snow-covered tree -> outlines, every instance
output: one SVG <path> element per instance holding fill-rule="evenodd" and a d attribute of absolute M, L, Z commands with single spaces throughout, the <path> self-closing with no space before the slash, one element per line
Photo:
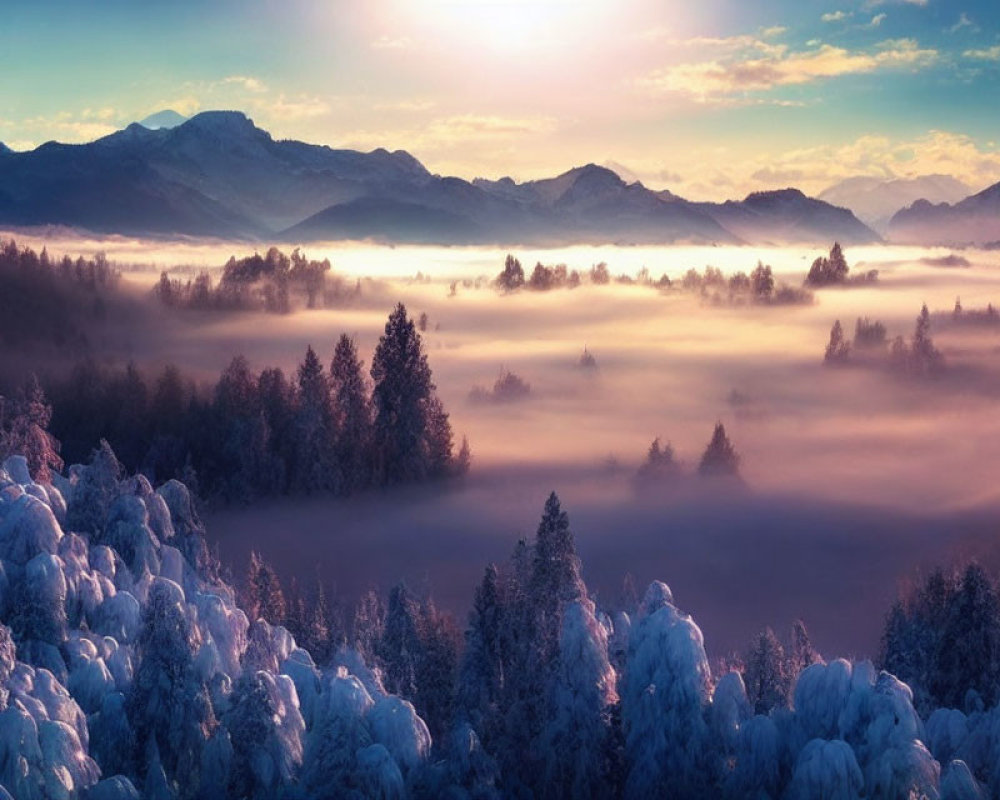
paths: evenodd
<path fill-rule="evenodd" d="M 667 796 L 675 798 L 701 798 L 711 794 L 713 756 L 705 712 L 710 696 L 710 671 L 701 632 L 691 618 L 672 606 L 670 590 L 662 583 L 654 582 L 648 590 L 632 633 L 621 694 L 627 773 L 624 794 L 630 798 L 649 798 Z"/>
<path fill-rule="evenodd" d="M 286 601 L 279 579 L 272 566 L 255 551 L 251 551 L 247 575 L 242 598 L 247 615 L 252 620 L 262 618 L 275 625 L 284 623 L 288 612 Z"/>
<path fill-rule="evenodd" d="M 133 748 L 136 775 L 145 780 L 150 770 L 149 754 L 155 750 L 167 781 L 172 785 L 187 788 L 181 796 L 194 796 L 203 747 L 217 725 L 206 687 L 199 679 L 193 659 L 201 642 L 198 628 L 192 625 L 185 611 L 183 592 L 176 584 L 157 577 L 150 588 L 137 647 L 138 662 L 127 700 L 128 719 L 134 735 Z"/>
<path fill-rule="evenodd" d="M 745 666 L 744 677 L 748 697 L 756 714 L 767 714 L 773 709 L 787 707 L 789 690 L 793 676 L 789 674 L 788 665 L 783 647 L 772 629 L 768 627 L 755 638 L 744 659 Z"/>
<path fill-rule="evenodd" d="M 107 441 L 102 439 L 99 446 L 91 455 L 89 464 L 79 471 L 78 479 L 68 500 L 67 515 L 67 526 L 70 530 L 83 533 L 101 535 L 104 529 L 112 503 L 117 496 L 119 483 L 123 476 L 123 468 Z"/>
<path fill-rule="evenodd" d="M 2 429 L 3 417 L 0 413 L 0 459 L 16 453 L 26 458 L 30 474 L 38 483 L 49 483 L 53 473 L 62 469 L 63 462 L 59 455 L 60 444 L 49 432 L 52 415 L 52 409 L 35 374 L 31 373 L 19 388 L 10 409 L 11 415 L 6 424 L 7 430 Z"/>
<path fill-rule="evenodd" d="M 594 616 L 594 604 L 585 597 L 567 604 L 563 613 L 557 665 L 550 684 L 545 727 L 542 734 L 543 762 L 541 785 L 546 796 L 574 798 L 611 796 L 615 793 L 612 750 L 611 709 L 618 700 L 615 687 L 617 677 L 608 660 L 607 633 Z"/>

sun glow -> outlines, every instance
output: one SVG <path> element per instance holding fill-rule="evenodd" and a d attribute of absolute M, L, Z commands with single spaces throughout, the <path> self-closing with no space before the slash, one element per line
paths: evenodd
<path fill-rule="evenodd" d="M 451 41 L 475 47 L 486 47 L 504 50 L 557 47 L 573 43 L 597 29 L 601 11 L 608 9 L 609 3 L 596 0 L 436 0 L 436 2 L 408 3 L 412 10 Z"/>

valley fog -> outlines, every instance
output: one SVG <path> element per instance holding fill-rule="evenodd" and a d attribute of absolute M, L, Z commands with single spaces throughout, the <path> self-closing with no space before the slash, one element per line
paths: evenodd
<path fill-rule="evenodd" d="M 162 316 L 159 335 L 121 343 L 117 356 L 153 366 L 172 363 L 207 379 L 218 374 L 237 352 L 256 370 L 275 364 L 292 373 L 309 343 L 328 364 L 339 333 L 354 334 L 367 367 L 391 306 L 402 301 L 412 316 L 427 314 L 424 348 L 457 437 L 468 436 L 473 451 L 473 471 L 457 487 L 366 495 L 349 501 L 295 500 L 209 510 L 207 528 L 236 574 L 253 547 L 287 575 L 320 573 L 348 607 L 369 584 L 385 588 L 403 577 L 418 590 L 427 584 L 441 604 L 463 618 L 486 562 L 505 563 L 518 537 L 532 535 L 548 491 L 557 490 L 570 517 L 589 585 L 612 604 L 626 571 L 642 586 L 654 577 L 664 580 L 703 628 L 709 650 L 717 655 L 741 647 L 765 624 L 784 630 L 796 615 L 804 618 L 821 650 L 874 656 L 881 624 L 900 582 L 933 565 L 973 557 L 994 564 L 1000 492 L 994 478 L 1000 465 L 1000 326 L 957 326 L 949 318 L 957 297 L 968 310 L 1000 300 L 1000 252 L 964 251 L 969 267 L 932 266 L 950 251 L 887 247 L 851 248 L 845 253 L 854 273 L 878 269 L 878 284 L 818 290 L 811 305 L 719 307 L 690 292 L 620 284 L 501 294 L 488 283 L 503 267 L 504 249 L 353 246 L 307 247 L 309 258 L 330 257 L 335 273 L 362 279 L 362 295 L 344 308 L 286 314 L 180 312 Z M 535 261 L 585 271 L 604 261 L 613 277 L 647 268 L 654 280 L 665 272 L 677 286 L 688 268 L 751 272 L 759 259 L 774 267 L 776 280 L 798 286 L 821 248 L 688 248 L 577 247 L 558 250 L 514 250 L 529 274 Z M 906 379 L 879 367 L 824 367 L 823 352 L 837 318 L 850 339 L 857 317 L 869 317 L 908 339 L 924 302 L 932 313 L 931 336 L 946 360 L 947 372 L 929 380 Z M 667 490 L 637 497 L 632 479 L 654 437 L 670 443 L 687 471 L 693 472 L 718 420 L 740 453 L 747 491 L 733 495 L 690 478 Z M 231 243 L 169 245 L 123 240 L 48 242 L 50 251 L 106 252 L 135 287 L 150 288 L 163 267 L 216 267 L 249 248 Z M 474 401 L 473 387 L 490 388 L 503 368 L 531 384 L 528 395 L 511 403 Z M 579 367 L 584 347 L 597 360 L 596 370 Z"/>

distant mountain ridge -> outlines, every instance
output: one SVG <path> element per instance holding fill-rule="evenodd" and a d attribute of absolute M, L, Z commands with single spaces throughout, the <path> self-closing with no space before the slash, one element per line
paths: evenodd
<path fill-rule="evenodd" d="M 518 183 L 510 179 L 469 181 L 432 174 L 408 152 L 379 149 L 366 153 L 273 138 L 239 111 L 209 111 L 176 124 L 176 112 L 163 112 L 89 144 L 68 145 L 49 142 L 27 153 L 4 152 L 0 164 L 0 225 L 67 225 L 101 233 L 166 236 L 183 235 L 304 242 L 328 239 L 354 239 L 447 244 L 698 243 L 802 242 L 860 244 L 880 241 L 878 235 L 848 212 L 793 190 L 758 193 L 722 204 L 690 202 L 667 191 L 652 191 L 637 181 L 627 182 L 609 168 L 588 164 L 547 179 Z"/>
<path fill-rule="evenodd" d="M 866 224 L 883 234 L 888 230 L 890 221 L 897 212 L 920 199 L 925 199 L 932 203 L 955 203 L 972 194 L 972 188 L 950 175 L 932 174 L 909 178 L 896 178 L 888 179 L 866 176 L 858 176 L 846 179 L 828 188 L 818 195 L 818 199 L 850 210 Z"/>
<path fill-rule="evenodd" d="M 953 204 L 943 203 L 935 204 L 923 199 L 919 200 L 895 214 L 889 223 L 889 236 L 892 241 L 921 244 L 962 245 L 982 245 L 1000 242 L 1000 182 Z"/>
<path fill-rule="evenodd" d="M 186 122 L 188 118 L 171 109 L 167 109 L 148 116 L 138 123 L 144 127 L 155 130 L 160 129 L 168 129 L 176 127 Z"/>

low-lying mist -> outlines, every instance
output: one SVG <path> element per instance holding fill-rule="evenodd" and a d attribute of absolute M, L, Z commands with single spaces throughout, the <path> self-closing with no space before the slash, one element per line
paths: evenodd
<path fill-rule="evenodd" d="M 741 646 L 756 629 L 804 617 L 819 645 L 830 653 L 874 654 L 882 618 L 901 580 L 918 568 L 974 555 L 991 564 L 998 553 L 991 534 L 1000 500 L 1000 414 L 1000 328 L 947 325 L 957 296 L 968 309 L 1000 301 L 1000 252 L 964 251 L 969 267 L 944 266 L 949 251 L 880 247 L 847 250 L 852 271 L 879 270 L 877 284 L 817 291 L 811 306 L 715 307 L 687 292 L 617 284 L 505 294 L 475 278 L 499 273 L 505 253 L 493 249 L 345 246 L 308 249 L 309 258 L 330 257 L 335 273 L 370 277 L 359 300 L 344 308 L 271 314 L 156 311 L 157 333 L 121 343 L 117 356 L 153 366 L 174 363 L 193 375 L 214 376 L 239 352 L 257 369 L 274 364 L 292 372 L 310 343 L 328 364 L 339 333 L 354 334 L 368 363 L 390 308 L 401 300 L 414 317 L 427 313 L 424 342 L 436 383 L 457 435 L 467 434 L 473 449 L 473 471 L 459 487 L 367 495 L 348 501 L 305 499 L 210 511 L 208 528 L 237 572 L 255 547 L 286 573 L 310 573 L 317 566 L 349 605 L 366 586 L 429 580 L 437 600 L 463 617 L 486 562 L 506 560 L 517 538 L 534 530 L 547 492 L 556 489 L 570 515 L 589 585 L 611 603 L 626 571 L 641 585 L 656 576 L 671 584 L 680 604 L 697 617 L 715 654 Z M 537 260 L 584 271 L 603 260 L 612 274 L 665 273 L 676 281 L 691 267 L 750 271 L 760 259 L 772 265 L 777 279 L 799 286 L 819 248 L 604 248 L 517 252 L 527 270 Z M 850 337 L 858 316 L 882 321 L 891 337 L 910 337 L 922 303 L 932 311 L 931 333 L 947 367 L 935 380 L 906 379 L 876 367 L 824 367 L 822 355 L 835 319 Z M 654 437 L 669 441 L 688 472 L 693 471 L 717 421 L 722 421 L 742 460 L 747 493 L 736 497 L 693 478 L 658 495 L 637 497 L 631 479 Z M 148 288 L 169 265 L 217 266 L 246 248 L 226 243 L 169 245 L 107 240 L 47 243 L 50 251 L 104 250 L 112 262 L 149 264 L 149 270 L 124 271 L 124 281 Z M 475 402 L 469 390 L 491 385 L 503 369 L 530 383 L 530 393 L 511 402 Z M 596 369 L 579 366 L 584 347 L 594 356 Z"/>

